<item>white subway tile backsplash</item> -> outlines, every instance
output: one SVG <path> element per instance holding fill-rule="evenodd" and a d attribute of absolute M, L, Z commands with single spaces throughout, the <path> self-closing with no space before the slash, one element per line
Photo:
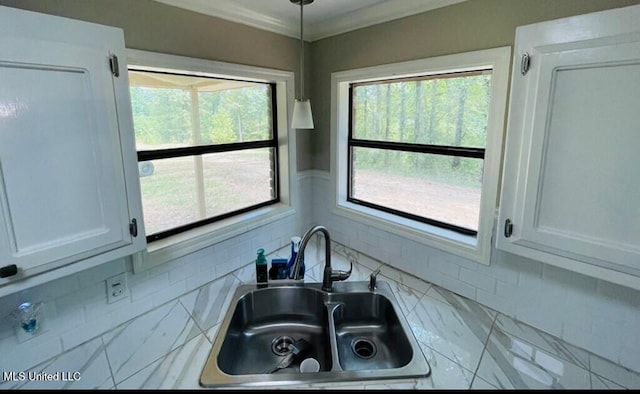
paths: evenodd
<path fill-rule="evenodd" d="M 212 254 L 208 259 L 199 261 L 195 263 L 198 268 L 198 275 L 215 275 L 216 265 L 221 263 L 225 259 Z"/>
<path fill-rule="evenodd" d="M 445 288 L 457 294 L 461 295 L 470 299 L 475 300 L 476 298 L 476 292 L 477 288 L 473 286 L 453 278 L 447 276 L 443 276 L 442 280 L 442 284 L 440 286 Z"/>
<path fill-rule="evenodd" d="M 617 302 L 617 303 L 624 304 L 631 306 L 637 310 L 637 309 L 640 304 L 640 292 L 636 290 L 601 280 L 598 280 L 596 287 L 596 291 L 598 295 L 605 299 Z"/>
<path fill-rule="evenodd" d="M 475 287 L 491 294 L 495 294 L 496 290 L 496 279 L 487 275 L 482 274 L 478 272 L 464 267 L 460 267 L 459 276 L 460 280 Z"/>
<path fill-rule="evenodd" d="M 511 299 L 515 302 L 518 298 L 519 290 L 518 286 L 511 283 L 502 282 L 499 279 L 496 283 L 496 296 L 507 299 Z"/>
<path fill-rule="evenodd" d="M 493 276 L 498 280 L 507 283 L 517 284 L 518 272 L 510 263 L 506 258 L 507 254 L 496 250 L 492 250 L 491 261 L 489 266 L 483 266 L 479 267 L 479 271 L 486 272 Z"/>
<path fill-rule="evenodd" d="M 596 290 L 597 279 L 583 275 L 547 264 L 542 264 L 542 279 L 546 282 L 553 282 L 558 286 L 565 286 L 571 284 L 567 287 L 574 291 L 593 292 Z"/>
<path fill-rule="evenodd" d="M 185 278 L 184 280 L 171 284 L 165 288 L 153 294 L 152 299 L 153 303 L 153 307 L 161 305 L 186 293 L 187 291 L 187 281 Z"/>
<path fill-rule="evenodd" d="M 549 303 L 553 303 L 555 307 L 564 307 L 567 297 L 567 288 L 559 286 L 552 282 L 546 281 L 533 273 L 521 272 L 518 281 L 518 291 L 517 296 L 519 300 L 540 304 Z"/>
<path fill-rule="evenodd" d="M 564 307 L 561 302 L 554 304 L 550 304 L 546 301 L 534 298 L 524 299 L 521 297 L 517 299 L 516 313 L 515 318 L 525 323 L 535 327 L 542 331 L 559 336 L 557 333 L 562 333 L 562 327 L 563 311 Z"/>
<path fill-rule="evenodd" d="M 147 297 L 165 288 L 169 285 L 169 272 L 165 272 L 155 276 L 149 277 L 144 281 L 136 283 L 130 286 L 129 290 L 131 295 L 131 298 L 134 302 Z"/>
<path fill-rule="evenodd" d="M 119 259 L 114 261 L 106 263 L 78 273 L 77 276 L 80 288 L 82 289 L 90 287 L 93 287 L 107 278 L 114 276 L 127 271 L 127 263 L 126 259 Z"/>
<path fill-rule="evenodd" d="M 64 277 L 57 280 L 40 285 L 17 293 L 17 298 L 19 303 L 26 301 L 34 302 L 48 301 L 69 294 L 75 293 L 79 288 L 79 283 L 77 275 L 71 275 L 73 276 Z"/>
<path fill-rule="evenodd" d="M 371 236 L 380 240 L 393 240 L 393 238 L 397 238 L 399 237 L 393 235 L 386 231 L 384 231 L 372 226 L 367 226 L 367 229 Z"/>
<path fill-rule="evenodd" d="M 214 276 L 215 278 L 215 273 L 208 271 L 203 271 L 201 270 L 199 275 L 192 276 L 187 279 L 187 291 L 192 291 L 211 281 Z"/>
<path fill-rule="evenodd" d="M 378 247 L 383 251 L 391 256 L 402 256 L 402 240 L 398 237 L 392 234 L 389 239 L 378 237 Z"/>
<path fill-rule="evenodd" d="M 55 309 L 55 316 L 47 316 L 45 323 L 48 329 L 54 332 L 63 332 L 80 325 L 84 324 L 86 320 L 84 306 L 80 303 L 71 303 L 61 302 L 62 299 L 58 299 L 53 302 L 46 303 L 44 307 L 47 312 Z"/>
<path fill-rule="evenodd" d="M 264 228 L 265 231 L 259 233 L 254 237 L 250 240 L 250 244 L 246 249 L 254 251 L 260 248 L 264 248 L 266 253 L 269 250 L 264 246 L 272 241 L 272 229 L 268 228 Z"/>
<path fill-rule="evenodd" d="M 187 279 L 187 278 L 198 274 L 200 267 L 194 262 L 184 262 L 171 270 L 168 274 L 169 276 L 169 283 L 172 284 Z"/>
<path fill-rule="evenodd" d="M 495 294 L 487 292 L 481 289 L 476 289 L 476 301 L 493 309 L 501 311 L 506 314 L 511 316 L 515 316 L 516 308 L 516 303 L 515 299 L 511 298 L 506 298 L 498 296 Z"/>
<path fill-rule="evenodd" d="M 374 246 L 368 243 L 355 239 L 352 238 L 347 246 L 355 250 L 361 251 L 365 251 L 369 254 L 374 254 L 370 252 L 374 249 Z"/>
<path fill-rule="evenodd" d="M 451 262 L 451 256 L 447 256 L 445 253 L 437 252 L 429 256 L 429 265 L 431 269 L 434 269 L 443 274 L 451 278 L 455 278 L 456 280 L 459 278 L 459 274 L 460 266 Z"/>

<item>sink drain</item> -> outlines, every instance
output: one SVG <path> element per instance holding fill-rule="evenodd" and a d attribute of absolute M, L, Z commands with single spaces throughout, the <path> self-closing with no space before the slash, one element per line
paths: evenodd
<path fill-rule="evenodd" d="M 279 356 L 283 356 L 289 354 L 291 350 L 290 351 L 289 345 L 293 344 L 294 342 L 292 338 L 288 336 L 281 336 L 273 339 L 272 341 L 271 348 L 273 353 Z"/>
<path fill-rule="evenodd" d="M 367 339 L 363 338 L 354 338 L 351 343 L 351 348 L 354 353 L 359 357 L 364 359 L 368 359 L 374 357 L 377 351 L 375 344 L 371 341 Z"/>

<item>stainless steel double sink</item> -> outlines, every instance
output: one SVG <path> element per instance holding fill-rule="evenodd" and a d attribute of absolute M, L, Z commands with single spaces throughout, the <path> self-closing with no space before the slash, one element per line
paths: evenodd
<path fill-rule="evenodd" d="M 387 282 L 379 281 L 375 289 L 369 290 L 369 282 L 336 282 L 331 293 L 321 290 L 322 283 L 288 283 L 259 288 L 254 284 L 239 286 L 223 321 L 200 378 L 200 384 L 205 387 L 240 386 L 269 386 L 289 384 L 426 377 L 430 375 L 431 370 Z M 305 358 L 314 358 L 319 364 L 319 372 L 300 372 L 300 363 Z M 305 352 L 294 357 L 290 354 L 297 340 L 307 344 Z M 273 370 L 287 356 L 294 361 L 284 368 Z"/>

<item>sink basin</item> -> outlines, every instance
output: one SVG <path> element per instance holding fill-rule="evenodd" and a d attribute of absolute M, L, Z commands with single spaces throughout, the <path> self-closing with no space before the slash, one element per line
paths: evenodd
<path fill-rule="evenodd" d="M 353 293 L 351 294 L 341 294 L 333 299 L 339 303 L 333 312 L 333 317 L 337 342 L 338 358 L 342 370 L 371 370 L 388 369 L 404 367 L 412 360 L 413 350 L 410 343 L 390 300 L 381 294 L 369 293 Z"/>
<path fill-rule="evenodd" d="M 219 330 L 200 378 L 200 384 L 205 387 L 242 386 L 269 386 L 289 384 L 426 377 L 430 375 L 430 368 L 396 301 L 395 296 L 386 282 L 378 281 L 376 290 L 368 290 L 368 282 L 335 282 L 331 292 L 322 291 L 320 283 L 304 283 L 300 281 L 284 281 L 276 285 L 272 282 L 266 288 L 258 288 L 255 284 L 239 286 Z M 302 373 L 299 368 L 301 361 L 310 357 L 315 358 L 320 365 L 319 372 Z M 306 351 L 296 355 L 294 344 L 306 344 Z M 275 368 L 284 358 L 292 361 L 281 369 Z"/>
<path fill-rule="evenodd" d="M 329 324 L 322 292 L 309 288 L 281 287 L 279 288 L 269 288 L 252 291 L 239 298 L 229 324 L 224 341 L 217 357 L 217 363 L 221 371 L 230 375 L 262 374 L 275 366 L 290 352 L 287 346 L 302 338 L 312 346 L 306 356 L 315 358 L 319 362 L 321 371 L 331 370 L 332 362 L 329 341 Z M 278 373 L 298 371 L 301 359 L 296 359 L 288 367 L 278 371 Z"/>

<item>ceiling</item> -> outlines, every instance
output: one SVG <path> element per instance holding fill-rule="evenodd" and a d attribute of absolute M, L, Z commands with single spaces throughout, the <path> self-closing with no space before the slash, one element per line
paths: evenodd
<path fill-rule="evenodd" d="M 304 29 L 304 37 L 306 41 L 312 41 L 399 18 L 462 2 L 467 0 L 316 0 L 303 7 Z M 300 7 L 289 0 L 155 0 L 159 2 L 243 24 L 295 38 L 300 38 Z"/>

